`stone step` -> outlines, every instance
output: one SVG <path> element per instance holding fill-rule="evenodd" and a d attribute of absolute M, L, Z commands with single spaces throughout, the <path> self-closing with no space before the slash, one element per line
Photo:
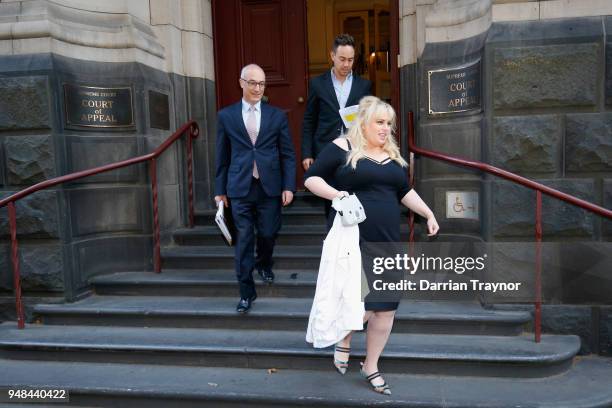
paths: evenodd
<path fill-rule="evenodd" d="M 564 374 L 535 380 L 530 378 L 486 378 L 455 376 L 438 376 L 388 373 L 384 376 L 392 390 L 392 395 L 384 396 L 373 392 L 354 367 L 344 376 L 340 376 L 330 368 L 326 371 L 314 370 L 276 370 L 215 367 L 165 366 L 142 364 L 125 364 L 0 360 L 0 387 L 5 389 L 16 384 L 38 388 L 45 387 L 69 390 L 71 405 L 90 406 L 165 408 L 207 407 L 222 408 L 318 407 L 323 408 L 381 406 L 399 408 L 465 408 L 482 407 L 509 408 L 513 407 L 590 408 L 612 407 L 612 391 L 609 380 L 612 376 L 612 365 L 609 360 L 597 356 L 578 359 L 570 370 Z"/>
<path fill-rule="evenodd" d="M 325 213 L 323 206 L 296 206 L 292 205 L 282 209 L 282 226 L 307 225 L 326 225 Z M 208 226 L 215 225 L 214 218 L 217 210 L 210 209 L 197 211 L 195 215 L 195 225 Z M 402 208 L 402 224 L 408 225 L 408 216 L 409 212 L 407 208 Z M 417 216 L 417 223 L 421 219 Z"/>
<path fill-rule="evenodd" d="M 294 193 L 293 200 L 289 207 L 283 208 L 283 210 L 294 208 L 305 208 L 318 209 L 323 210 L 325 200 L 316 196 L 310 192 L 306 190 L 307 191 L 298 191 Z"/>
<path fill-rule="evenodd" d="M 196 329 L 29 325 L 26 330 L 18 330 L 15 323 L 0 324 L 0 358 L 151 364 L 214 366 L 245 368 L 311 369 L 330 370 L 334 349 L 315 349 L 304 340 L 304 331 L 255 331 L 232 329 Z M 540 344 L 535 343 L 532 336 L 493 336 L 410 334 L 392 333 L 380 362 L 385 372 L 439 375 L 500 376 L 507 377 L 544 377 L 565 372 L 581 346 L 578 336 L 544 335 Z M 365 334 L 360 332 L 355 334 L 352 344 L 352 369 L 365 358 Z"/>
<path fill-rule="evenodd" d="M 321 245 L 327 233 L 327 228 L 323 223 L 316 225 L 285 225 L 280 231 L 276 241 L 276 245 L 297 246 L 307 245 L 305 246 Z M 221 246 L 225 243 L 219 230 L 216 225 L 209 225 L 207 226 L 196 226 L 190 229 L 186 228 L 177 229 L 173 234 L 174 242 L 178 245 L 198 245 Z M 401 238 L 407 242 L 409 238 L 409 228 L 407 224 L 401 226 Z"/>
<path fill-rule="evenodd" d="M 282 210 L 282 225 L 326 225 L 324 208 L 296 207 L 290 206 Z M 209 226 L 215 223 L 214 218 L 217 210 L 202 210 L 195 213 L 195 225 Z"/>
<path fill-rule="evenodd" d="M 101 295 L 167 296 L 231 297 L 238 296 L 238 286 L 233 269 L 208 270 L 204 269 L 164 269 L 161 273 L 147 272 L 122 272 L 95 277 L 90 282 L 93 286 L 95 292 Z M 258 295 L 262 297 L 314 298 L 317 276 L 317 269 L 274 269 L 276 277 L 274 284 L 264 284 L 256 272 L 253 273 Z M 405 299 L 410 300 L 430 301 L 434 300 L 453 301 L 474 301 L 476 296 L 472 291 L 460 292 L 430 291 L 415 291 L 405 295 Z M 454 277 L 455 281 L 471 279 L 466 275 Z"/>
<path fill-rule="evenodd" d="M 325 200 L 316 196 L 308 191 L 298 191 L 294 194 L 294 198 L 291 207 L 298 208 L 310 208 L 323 209 Z"/>
<path fill-rule="evenodd" d="M 230 269 L 234 268 L 235 262 L 235 251 L 234 247 L 224 246 L 179 246 L 173 247 L 163 248 L 161 252 L 162 258 L 162 268 L 167 269 Z M 318 270 L 322 246 L 322 244 L 315 246 L 276 246 L 274 250 L 274 269 L 309 269 Z"/>
<path fill-rule="evenodd" d="M 164 270 L 159 274 L 152 272 L 127 272 L 98 276 L 90 281 L 94 288 L 95 293 L 100 295 L 147 296 L 187 296 L 210 297 L 225 297 L 238 296 L 238 287 L 234 269 L 205 271 L 197 270 Z M 257 293 L 261 297 L 300 297 L 312 299 L 315 292 L 316 278 L 316 270 L 299 270 L 275 270 L 275 284 L 264 284 L 258 274 L 254 273 Z"/>
<path fill-rule="evenodd" d="M 276 241 L 276 245 L 288 245 L 292 246 L 305 245 L 320 245 L 328 231 L 323 223 L 318 225 L 285 225 L 280 231 Z M 225 243 L 216 225 L 209 226 L 196 226 L 192 229 L 186 228 L 177 229 L 173 234 L 174 242 L 179 245 L 201 245 L 220 246 Z"/>
<path fill-rule="evenodd" d="M 164 296 L 91 296 L 78 302 L 67 304 L 42 304 L 35 306 L 33 312 L 45 324 L 156 327 L 201 328 L 272 330 L 288 330 L 305 331 L 313 299 L 306 298 L 257 298 L 247 316 L 234 312 L 239 297 L 211 297 L 207 298 Z M 525 324 L 532 319 L 528 312 L 504 312 L 483 309 L 479 304 L 459 302 L 420 302 L 402 301 L 396 315 L 393 332 L 402 333 L 506 335 L 520 335 Z"/>

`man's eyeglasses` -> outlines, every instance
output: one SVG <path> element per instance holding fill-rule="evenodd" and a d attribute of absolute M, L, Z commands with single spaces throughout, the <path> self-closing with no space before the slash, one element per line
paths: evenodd
<path fill-rule="evenodd" d="M 243 81 L 246 82 L 247 86 L 252 89 L 254 89 L 258 86 L 262 89 L 266 87 L 266 82 L 258 82 L 251 80 L 247 80 L 243 78 L 239 78 Z"/>

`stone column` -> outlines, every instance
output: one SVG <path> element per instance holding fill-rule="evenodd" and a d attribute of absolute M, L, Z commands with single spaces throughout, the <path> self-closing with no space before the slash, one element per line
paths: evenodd
<path fill-rule="evenodd" d="M 434 3 L 420 6 L 425 15 L 417 16 L 417 21 L 423 22 L 422 33 L 423 43 L 418 47 L 421 52 L 418 62 L 418 80 L 419 86 L 417 139 L 419 145 L 425 148 L 465 158 L 479 160 L 483 158 L 482 149 L 484 124 L 484 106 L 480 100 L 480 106 L 465 112 L 431 113 L 429 109 L 429 71 L 454 69 L 482 59 L 486 35 L 491 23 L 491 0 L 465 0 L 457 1 L 439 0 Z M 480 240 L 484 236 L 486 228 L 486 213 L 482 204 L 484 200 L 483 177 L 479 172 L 445 164 L 440 162 L 424 158 L 417 158 L 417 167 L 418 191 L 434 210 L 442 230 L 442 240 Z M 452 190 L 477 195 L 478 219 L 468 218 L 447 218 L 447 194 Z M 482 80 L 480 86 L 485 87 Z M 450 108 L 445 111 L 455 110 Z"/>

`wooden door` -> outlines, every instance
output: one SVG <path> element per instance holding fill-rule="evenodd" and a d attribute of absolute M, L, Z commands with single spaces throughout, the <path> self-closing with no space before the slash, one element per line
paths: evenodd
<path fill-rule="evenodd" d="M 307 56 L 305 0 L 212 0 L 217 110 L 222 108 L 239 100 L 242 94 L 238 81 L 240 70 L 246 64 L 255 63 L 261 66 L 266 74 L 266 83 L 265 98 L 270 104 L 282 109 L 287 113 L 297 161 L 297 188 L 303 188 L 303 170 L 301 164 L 301 125 L 305 109 L 307 94 Z"/>

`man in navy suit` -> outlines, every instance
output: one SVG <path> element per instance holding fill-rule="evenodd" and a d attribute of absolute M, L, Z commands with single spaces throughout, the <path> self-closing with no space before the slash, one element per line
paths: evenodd
<path fill-rule="evenodd" d="M 242 100 L 219 111 L 217 123 L 215 200 L 218 204 L 222 200 L 227 208 L 229 198 L 236 231 L 235 267 L 240 289 L 240 300 L 237 306 L 238 313 L 246 313 L 257 296 L 253 279 L 253 269 L 256 268 L 265 282 L 272 283 L 274 279 L 272 269 L 272 256 L 276 237 L 281 225 L 281 204 L 285 206 L 291 203 L 295 189 L 296 162 L 286 114 L 281 110 L 261 102 L 265 87 L 265 73 L 258 65 L 250 64 L 242 69 L 239 80 L 243 93 Z M 257 259 L 254 255 L 255 226 L 257 230 Z"/>
<path fill-rule="evenodd" d="M 339 109 L 358 104 L 361 98 L 371 94 L 371 82 L 353 74 L 352 69 L 355 58 L 355 43 L 353 37 L 347 34 L 341 34 L 335 38 L 330 54 L 333 65 L 332 69 L 310 80 L 307 104 L 303 120 L 302 133 L 302 163 L 304 170 L 308 170 L 319 152 L 330 142 L 346 131 L 339 113 Z"/>

